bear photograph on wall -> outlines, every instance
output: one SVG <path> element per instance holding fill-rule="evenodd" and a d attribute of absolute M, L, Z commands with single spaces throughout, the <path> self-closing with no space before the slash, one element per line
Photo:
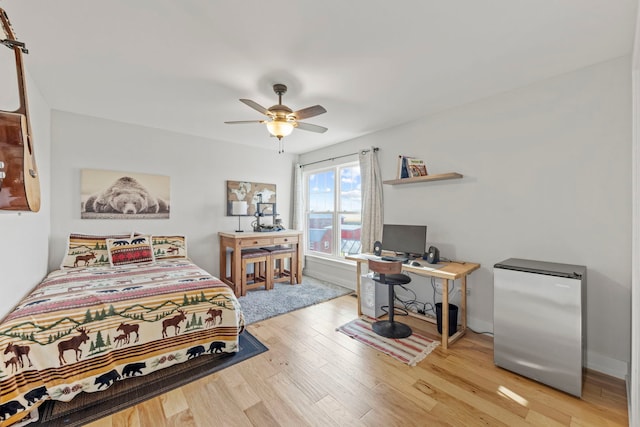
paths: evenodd
<path fill-rule="evenodd" d="M 102 170 L 85 169 L 81 171 L 81 219 L 168 219 L 170 214 L 170 182 L 168 176 Z"/>

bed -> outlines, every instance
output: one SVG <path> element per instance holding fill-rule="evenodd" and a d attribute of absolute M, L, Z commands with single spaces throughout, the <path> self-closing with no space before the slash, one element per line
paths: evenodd
<path fill-rule="evenodd" d="M 0 366 L 0 425 L 23 425 L 37 420 L 37 407 L 48 399 L 68 401 L 81 392 L 98 392 L 125 378 L 144 375 L 207 354 L 238 352 L 238 336 L 244 328 L 244 319 L 237 299 L 229 287 L 199 267 L 186 257 L 186 239 L 182 236 L 90 236 L 74 240 L 71 235 L 69 241 L 67 255 L 60 269 L 53 271 L 21 301 L 0 324 L 0 350 L 3 354 L 3 362 Z"/>

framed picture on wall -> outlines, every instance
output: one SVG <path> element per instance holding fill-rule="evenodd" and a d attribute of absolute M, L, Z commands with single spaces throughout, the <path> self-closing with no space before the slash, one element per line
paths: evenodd
<path fill-rule="evenodd" d="M 254 216 L 257 208 L 257 203 L 276 203 L 276 184 L 257 183 L 242 181 L 233 181 L 227 180 L 227 216 L 237 216 L 233 214 L 233 201 L 247 201 L 247 216 Z"/>
<path fill-rule="evenodd" d="M 81 173 L 81 219 L 168 219 L 170 214 L 170 181 L 168 176 L 103 170 L 83 169 Z"/>

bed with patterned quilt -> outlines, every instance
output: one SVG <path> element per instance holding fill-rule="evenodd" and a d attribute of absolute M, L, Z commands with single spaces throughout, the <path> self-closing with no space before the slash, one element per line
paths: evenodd
<path fill-rule="evenodd" d="M 232 289 L 193 263 L 186 255 L 186 239 L 182 236 L 102 236 L 70 235 L 67 254 L 60 269 L 53 271 L 21 301 L 0 323 L 0 350 L 3 354 L 3 362 L 0 366 L 0 425 L 23 425 L 37 420 L 37 407 L 47 399 L 68 401 L 81 392 L 98 392 L 125 378 L 144 375 L 196 357 L 238 351 L 238 336 L 244 328 L 244 318 Z"/>

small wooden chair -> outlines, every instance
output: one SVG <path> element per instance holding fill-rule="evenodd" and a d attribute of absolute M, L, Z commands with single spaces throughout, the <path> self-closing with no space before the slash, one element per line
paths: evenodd
<path fill-rule="evenodd" d="M 394 313 L 395 309 L 394 305 L 395 297 L 394 286 L 406 284 L 411 282 L 411 278 L 405 274 L 401 274 L 402 268 L 402 261 L 396 261 L 368 260 L 369 270 L 378 273 L 378 276 L 374 276 L 373 280 L 377 282 L 388 286 L 388 320 L 377 321 L 372 324 L 373 331 L 382 336 L 389 338 L 404 338 L 409 337 L 412 333 L 411 329 L 408 325 L 394 321 Z"/>
<path fill-rule="evenodd" d="M 273 271 L 273 282 L 288 282 L 292 285 L 296 283 L 294 260 L 295 256 L 295 249 L 289 246 L 277 245 L 279 246 L 266 247 L 260 248 L 269 252 L 271 256 L 271 260 Z M 285 263 L 288 258 L 289 262 L 289 269 L 286 269 Z"/>
<path fill-rule="evenodd" d="M 245 296 L 248 289 L 253 289 L 263 287 L 267 290 L 273 289 L 273 268 L 270 253 L 261 249 L 255 248 L 242 249 L 241 256 L 240 296 Z M 248 273 L 248 268 L 249 264 L 253 264 L 253 273 Z"/>

